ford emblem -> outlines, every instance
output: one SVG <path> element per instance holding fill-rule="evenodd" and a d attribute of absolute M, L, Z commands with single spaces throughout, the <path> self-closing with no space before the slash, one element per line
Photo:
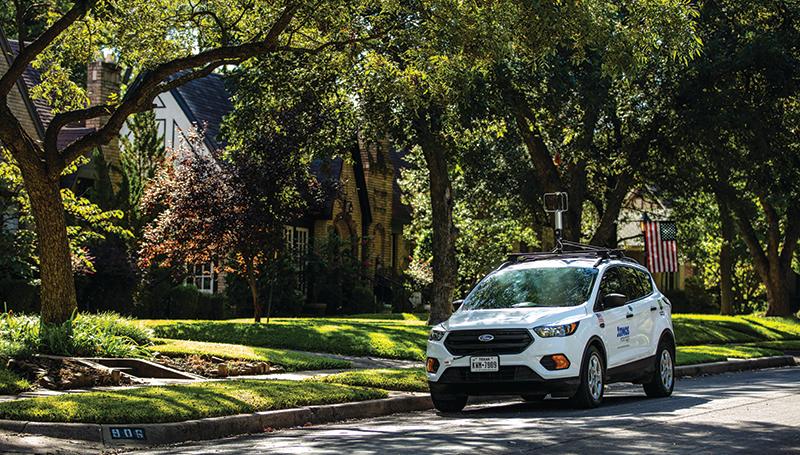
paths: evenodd
<path fill-rule="evenodd" d="M 478 340 L 482 342 L 489 342 L 493 340 L 494 340 L 495 337 L 491 334 L 483 334 L 478 337 Z"/>

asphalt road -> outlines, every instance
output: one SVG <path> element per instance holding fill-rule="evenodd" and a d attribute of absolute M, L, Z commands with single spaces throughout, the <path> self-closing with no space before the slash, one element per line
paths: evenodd
<path fill-rule="evenodd" d="M 662 399 L 647 399 L 639 387 L 631 386 L 615 387 L 607 393 L 604 407 L 592 410 L 572 410 L 564 400 L 548 400 L 542 403 L 524 403 L 517 401 L 469 406 L 462 414 L 440 415 L 432 411 L 394 415 L 381 418 L 326 425 L 145 450 L 135 454 L 241 454 L 268 453 L 284 454 L 307 453 L 317 454 L 488 453 L 524 453 L 547 450 L 551 453 L 633 454 L 672 453 L 800 453 L 800 368 L 796 367 L 679 380 L 673 397 Z M 23 438 L 0 432 L 0 453 L 98 453 L 102 448 L 83 443 L 28 436 Z"/>
<path fill-rule="evenodd" d="M 468 407 L 463 413 L 444 416 L 431 411 L 389 416 L 382 418 L 299 429 L 170 447 L 142 453 L 207 454 L 269 453 L 360 454 L 530 452 L 543 449 L 555 453 L 629 454 L 656 453 L 800 453 L 800 368 L 786 368 L 679 380 L 673 397 L 662 399 L 646 399 L 640 387 L 628 386 L 615 388 L 607 393 L 604 407 L 588 411 L 571 409 L 564 400 L 548 400 L 542 403 L 509 402 Z"/>

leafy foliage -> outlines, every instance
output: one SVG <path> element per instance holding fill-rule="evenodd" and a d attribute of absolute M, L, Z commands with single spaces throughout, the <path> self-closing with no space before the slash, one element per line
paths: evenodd
<path fill-rule="evenodd" d="M 3 210 L 4 227 L 9 229 L 0 229 L 0 240 L 8 245 L 12 253 L 0 261 L 7 261 L 5 268 L 10 277 L 32 282 L 37 274 L 36 235 L 32 226 L 35 221 L 31 215 L 30 204 L 20 171 L 12 157 L 4 150 L 0 165 L 0 186 L 6 194 L 0 198 L 0 203 Z M 79 274 L 90 274 L 94 272 L 93 259 L 89 251 L 89 245 L 94 241 L 106 239 L 107 234 L 129 239 L 132 234 L 119 224 L 124 215 L 121 210 L 105 210 L 85 197 L 77 196 L 71 189 L 61 189 L 61 196 L 65 210 L 73 224 L 67 227 L 72 255 L 72 269 Z M 86 163 L 85 159 L 74 163 L 64 170 L 64 175 L 74 174 L 79 166 Z"/>
<path fill-rule="evenodd" d="M 0 418 L 16 420 L 54 422 L 97 423 L 152 423 L 171 422 L 290 408 L 383 398 L 389 396 L 385 391 L 334 384 L 315 382 L 276 380 L 233 380 L 158 387 L 141 387 L 117 391 L 98 391 L 0 403 Z"/>
<path fill-rule="evenodd" d="M 296 158 L 289 150 L 277 149 L 277 144 L 262 136 L 250 154 L 238 153 L 225 160 L 220 151 L 206 152 L 199 134 L 192 134 L 187 143 L 180 146 L 174 153 L 170 165 L 164 167 L 146 193 L 142 202 L 145 216 L 152 216 L 154 221 L 145 228 L 139 261 L 144 269 L 153 266 L 180 268 L 188 264 L 215 261 L 222 264 L 232 259 L 235 265 L 229 269 L 242 275 L 251 287 L 256 320 L 260 319 L 261 305 L 258 300 L 256 277 L 259 265 L 272 262 L 283 247 L 283 226 L 296 217 L 303 202 L 300 192 L 305 169 L 297 165 Z M 256 156 L 256 152 L 273 151 L 269 158 Z"/>
<path fill-rule="evenodd" d="M 4 358 L 25 356 L 38 353 L 73 356 L 104 357 L 141 357 L 147 354 L 146 345 L 150 343 L 151 332 L 131 320 L 114 313 L 87 314 L 83 313 L 75 315 L 61 326 L 43 325 L 38 316 L 14 315 L 3 312 L 0 316 L 0 357 Z"/>
<path fill-rule="evenodd" d="M 135 231 L 139 231 L 143 223 L 140 211 L 140 203 L 146 187 L 150 181 L 154 179 L 158 170 L 163 164 L 165 156 L 164 138 L 159 134 L 154 111 L 149 111 L 132 115 L 127 124 L 131 135 L 120 138 L 120 157 L 123 179 L 120 192 L 128 200 L 120 202 L 126 213 L 128 225 Z"/>

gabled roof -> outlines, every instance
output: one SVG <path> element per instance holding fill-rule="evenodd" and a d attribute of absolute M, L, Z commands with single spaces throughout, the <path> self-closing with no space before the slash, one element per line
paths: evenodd
<path fill-rule="evenodd" d="M 172 90 L 171 93 L 192 124 L 196 124 L 200 128 L 204 128 L 206 145 L 211 150 L 217 149 L 225 145 L 218 138 L 223 117 L 234 109 L 230 99 L 230 95 L 225 86 L 223 77 L 213 73 L 205 77 L 193 80 Z"/>
<path fill-rule="evenodd" d="M 35 108 L 38 115 L 38 118 L 43 128 L 46 129 L 53 117 L 52 108 L 44 99 L 31 99 L 31 101 Z M 28 92 L 41 83 L 41 73 L 30 65 L 26 69 L 22 76 L 26 89 Z M 10 39 L 7 40 L 12 53 L 15 58 L 18 55 L 20 50 L 19 41 Z"/>
<path fill-rule="evenodd" d="M 51 106 L 43 99 L 33 99 L 30 95 L 30 91 L 35 87 L 41 83 L 41 73 L 33 67 L 29 65 L 23 74 L 20 81 L 20 89 L 22 93 L 23 100 L 26 104 L 36 126 L 41 139 L 43 139 L 44 133 L 53 118 L 53 111 Z M 74 141 L 95 130 L 93 128 L 88 128 L 81 126 L 69 126 L 61 129 L 57 140 L 57 146 L 59 151 Z M 0 46 L 9 59 L 9 63 L 19 54 L 20 48 L 18 40 L 6 39 L 0 30 Z"/>

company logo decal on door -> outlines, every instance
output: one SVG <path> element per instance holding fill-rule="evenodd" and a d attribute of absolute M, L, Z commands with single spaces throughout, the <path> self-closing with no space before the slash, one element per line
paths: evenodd
<path fill-rule="evenodd" d="M 625 347 L 629 341 L 630 333 L 630 326 L 617 326 L 617 337 L 621 343 L 626 343 L 623 345 L 618 346 L 621 347 Z"/>

